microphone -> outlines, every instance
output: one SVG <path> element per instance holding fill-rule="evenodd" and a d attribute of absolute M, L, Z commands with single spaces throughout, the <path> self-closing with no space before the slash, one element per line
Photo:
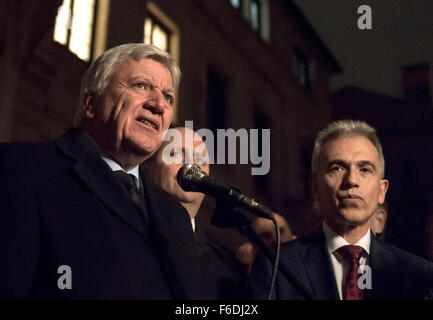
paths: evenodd
<path fill-rule="evenodd" d="M 177 174 L 177 180 L 182 189 L 186 191 L 194 191 L 204 193 L 217 198 L 224 199 L 228 199 L 238 206 L 248 210 L 257 216 L 269 219 L 272 219 L 273 215 L 272 211 L 254 200 L 254 199 L 246 196 L 234 189 L 217 181 L 212 177 L 205 173 L 198 165 L 192 164 L 184 164 L 179 170 Z"/>

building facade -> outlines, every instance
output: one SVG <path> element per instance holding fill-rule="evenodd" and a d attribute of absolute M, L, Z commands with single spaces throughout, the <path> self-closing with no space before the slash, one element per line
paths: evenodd
<path fill-rule="evenodd" d="M 2 81 L 10 84 L 0 92 L 3 101 L 1 141 L 46 141 L 54 139 L 70 127 L 78 102 L 80 79 L 92 60 L 106 49 L 123 43 L 136 42 L 153 43 L 170 52 L 180 65 L 183 75 L 178 94 L 174 124 L 183 126 L 186 121 L 193 121 L 194 129 L 207 128 L 214 130 L 231 128 L 235 130 L 270 129 L 270 169 L 267 175 L 251 175 L 251 159 L 245 164 L 221 164 L 212 165 L 211 171 L 218 179 L 232 185 L 288 218 L 298 235 L 311 230 L 311 210 L 307 184 L 313 140 L 317 133 L 330 120 L 329 82 L 332 75 L 342 72 L 340 66 L 299 10 L 290 0 L 185 0 L 181 1 L 165 0 L 67 0 L 50 2 L 33 0 L 23 3 L 9 0 L 0 9 L 5 18 L 1 64 L 8 70 Z M 203 220 L 208 221 L 212 206 L 211 201 L 204 206 Z M 16 44 L 16 37 L 23 37 L 29 30 L 38 31 Z M 259 143 L 259 152 L 266 140 Z M 17 23 L 21 29 L 15 32 Z"/>

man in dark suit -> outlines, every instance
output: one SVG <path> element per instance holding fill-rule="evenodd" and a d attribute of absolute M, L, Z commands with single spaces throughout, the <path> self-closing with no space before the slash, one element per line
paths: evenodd
<path fill-rule="evenodd" d="M 210 168 L 206 146 L 199 134 L 186 127 L 176 127 L 168 130 L 165 140 L 158 151 L 147 161 L 141 166 L 156 183 L 178 200 L 181 205 L 186 208 L 189 214 L 204 275 L 201 283 L 206 294 L 203 298 L 210 299 L 234 299 L 245 298 L 246 278 L 240 265 L 234 257 L 218 243 L 209 239 L 203 227 L 196 218 L 205 195 L 199 192 L 185 192 L 177 182 L 177 171 L 186 163 L 192 163 L 198 165 L 208 175 Z"/>
<path fill-rule="evenodd" d="M 180 71 L 170 56 L 156 47 L 142 44 L 127 44 L 110 49 L 92 63 L 82 80 L 81 97 L 82 104 L 77 113 L 76 128 L 72 129 L 53 143 L 39 144 L 5 144 L 0 146 L 0 298 L 30 299 L 201 299 L 200 284 L 194 275 L 201 273 L 188 214 L 172 197 L 139 173 L 138 166 L 157 150 L 172 119 L 175 93 L 180 77 Z"/>
<path fill-rule="evenodd" d="M 376 207 L 384 202 L 389 183 L 384 177 L 385 164 L 381 146 L 374 129 L 364 122 L 345 120 L 332 123 L 318 134 L 314 147 L 312 161 L 312 174 L 310 185 L 317 212 L 323 217 L 323 225 L 314 233 L 282 245 L 280 262 L 282 266 L 278 275 L 274 295 L 276 299 L 419 299 L 432 298 L 433 280 L 433 264 L 423 259 L 376 239 L 370 229 L 371 222 Z M 263 299 L 266 295 L 270 279 L 271 265 L 262 255 L 256 259 L 251 275 L 251 286 L 254 299 Z"/>

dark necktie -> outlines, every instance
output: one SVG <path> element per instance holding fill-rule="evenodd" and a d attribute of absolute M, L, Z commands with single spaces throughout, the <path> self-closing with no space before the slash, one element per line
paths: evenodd
<path fill-rule="evenodd" d="M 359 260 L 365 250 L 362 247 L 353 245 L 347 245 L 342 247 L 337 250 L 349 264 L 349 269 L 346 276 L 345 280 L 344 293 L 344 300 L 363 300 L 363 290 L 359 288 L 358 284 L 358 280 L 361 274 L 357 272 L 359 267 Z"/>
<path fill-rule="evenodd" d="M 122 184 L 126 189 L 130 195 L 133 201 L 143 212 L 145 216 L 146 219 L 147 217 L 146 211 L 145 207 L 144 202 L 135 181 L 136 181 L 136 177 L 121 170 L 114 171 L 114 173 L 116 177 Z"/>

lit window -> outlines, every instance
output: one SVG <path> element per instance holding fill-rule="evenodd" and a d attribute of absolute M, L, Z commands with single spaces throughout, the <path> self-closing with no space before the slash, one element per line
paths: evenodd
<path fill-rule="evenodd" d="M 179 43 L 180 45 L 180 31 L 178 27 L 171 18 L 167 15 L 152 1 L 148 1 L 143 30 L 143 42 L 146 44 L 151 44 L 156 46 L 165 51 L 170 53 L 176 63 L 179 64 L 180 58 Z M 176 123 L 178 110 L 177 106 L 178 98 L 178 93 L 176 96 L 172 123 Z"/>
<path fill-rule="evenodd" d="M 240 4 L 241 0 L 230 0 L 231 3 L 233 7 L 238 8 L 240 8 L 241 2 Z"/>
<path fill-rule="evenodd" d="M 57 16 L 56 18 L 54 34 L 54 40 L 59 43 L 63 45 L 67 45 L 68 35 L 68 30 L 70 29 L 71 21 L 70 0 L 64 0 L 63 4 L 59 7 Z"/>
<path fill-rule="evenodd" d="M 81 59 L 89 62 L 91 54 L 92 33 L 93 29 L 94 15 L 95 0 L 64 0 L 62 6 L 60 6 L 57 14 L 54 32 L 54 40 L 63 45 L 68 46 L 69 50 L 75 54 Z"/>
<path fill-rule="evenodd" d="M 144 28 L 144 44 L 150 44 L 154 45 L 163 50 L 169 51 L 170 47 L 170 33 L 168 29 L 164 27 L 161 23 L 159 23 L 157 19 L 150 15 L 150 16 L 145 19 Z"/>
<path fill-rule="evenodd" d="M 256 0 L 251 0 L 250 5 L 250 11 L 251 25 L 253 29 L 253 30 L 257 31 L 260 30 L 261 26 L 261 21 L 260 16 L 261 12 L 260 5 L 260 1 Z"/>
<path fill-rule="evenodd" d="M 270 42 L 270 9 L 269 0 L 230 0 L 231 5 L 236 9 L 240 10 L 240 12 L 244 19 L 247 20 L 253 30 L 259 34 L 261 38 L 267 42 Z"/>

